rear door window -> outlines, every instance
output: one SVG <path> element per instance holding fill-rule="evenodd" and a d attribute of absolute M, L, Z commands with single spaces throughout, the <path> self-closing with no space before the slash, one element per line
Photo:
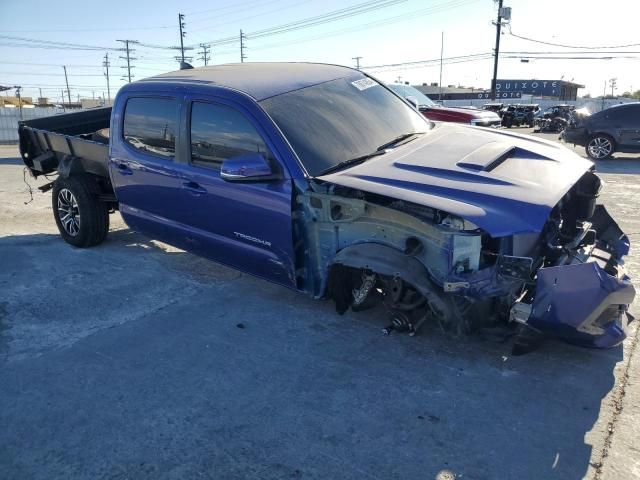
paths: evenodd
<path fill-rule="evenodd" d="M 166 98 L 140 97 L 142 98 L 130 98 L 127 102 L 125 110 L 123 130 L 124 140 L 132 147 L 155 156 L 171 159 L 175 156 L 176 144 L 176 138 L 178 134 L 179 116 L 178 103 L 176 99 Z"/>
<path fill-rule="evenodd" d="M 193 102 L 191 113 L 191 160 L 193 164 L 208 168 L 219 169 L 223 160 L 251 153 L 261 153 L 266 160 L 271 160 L 272 156 L 265 142 L 249 120 L 242 114 L 233 108 L 218 104 L 199 102 Z"/>

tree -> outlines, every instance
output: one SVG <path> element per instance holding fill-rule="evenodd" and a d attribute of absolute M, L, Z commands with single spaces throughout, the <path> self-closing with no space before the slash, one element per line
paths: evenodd
<path fill-rule="evenodd" d="M 634 92 L 627 91 L 622 94 L 623 97 L 636 99 L 640 99 L 640 90 L 637 90 Z"/>

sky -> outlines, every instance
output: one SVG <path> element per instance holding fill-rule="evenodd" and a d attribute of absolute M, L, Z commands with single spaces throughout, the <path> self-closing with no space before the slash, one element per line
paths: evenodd
<path fill-rule="evenodd" d="M 97 2 L 70 0 L 62 2 L 23 0 L 19 2 L 0 0 L 0 85 L 22 85 L 24 96 L 38 97 L 40 93 L 58 103 L 65 88 L 64 64 L 67 70 L 72 98 L 108 95 L 103 63 L 105 53 L 109 53 L 111 97 L 125 82 L 120 38 L 143 42 L 132 47 L 134 80 L 177 69 L 177 50 L 166 48 L 179 46 L 178 13 L 185 14 L 185 45 L 195 49 L 186 52 L 194 66 L 204 65 L 197 51 L 201 43 L 212 43 L 212 64 L 240 62 L 240 28 L 246 35 L 246 61 L 313 61 L 355 66 L 357 56 L 362 69 L 387 82 L 399 81 L 415 84 L 439 82 L 441 45 L 444 58 L 442 85 L 489 88 L 493 71 L 492 53 L 495 41 L 496 2 L 492 0 L 381 0 L 374 2 L 363 0 L 237 0 L 184 0 L 175 3 L 144 0 Z M 605 9 L 601 0 L 504 0 L 504 5 L 512 8 L 511 20 L 501 37 L 498 78 L 572 80 L 587 87 L 578 94 L 601 95 L 608 79 L 617 78 L 615 94 L 640 89 L 640 38 L 637 33 L 640 4 L 639 0 L 607 0 Z M 332 13 L 336 19 L 274 33 L 273 28 Z M 566 48 L 521 39 L 513 35 L 550 43 L 581 48 Z M 433 60 L 429 63 L 406 65 L 395 64 Z M 50 42 L 74 44 L 74 49 Z M 590 47 L 615 47 L 596 50 Z M 47 43 L 34 43 L 32 38 Z"/>

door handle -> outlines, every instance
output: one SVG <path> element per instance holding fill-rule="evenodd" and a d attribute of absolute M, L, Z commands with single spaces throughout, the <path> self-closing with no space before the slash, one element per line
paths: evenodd
<path fill-rule="evenodd" d="M 195 182 L 189 181 L 183 183 L 183 188 L 190 192 L 192 194 L 197 196 L 208 193 L 207 192 L 207 190 L 202 187 L 197 183 Z"/>
<path fill-rule="evenodd" d="M 123 163 L 117 163 L 117 170 L 120 174 L 125 175 L 132 175 L 133 171 L 129 168 L 127 164 Z"/>

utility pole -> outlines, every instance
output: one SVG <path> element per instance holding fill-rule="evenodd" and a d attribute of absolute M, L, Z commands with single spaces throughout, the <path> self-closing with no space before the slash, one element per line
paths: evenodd
<path fill-rule="evenodd" d="M 68 102 L 71 103 L 70 91 L 68 81 L 67 71 L 66 66 L 63 66 L 65 77 L 66 86 L 67 88 Z"/>
<path fill-rule="evenodd" d="M 18 100 L 19 112 L 20 120 L 24 119 L 23 118 L 22 100 L 21 97 L 21 86 L 15 86 L 16 96 Z"/>
<path fill-rule="evenodd" d="M 442 100 L 442 95 L 443 89 L 442 84 L 443 62 L 443 54 L 444 36 L 444 32 L 441 32 L 441 46 L 440 65 L 439 86 L 439 101 L 441 104 Z"/>
<path fill-rule="evenodd" d="M 614 90 L 617 86 L 617 78 L 611 78 L 609 81 L 609 82 L 611 89 L 611 96 L 613 99 L 614 95 Z"/>
<path fill-rule="evenodd" d="M 242 28 L 240 31 L 240 59 L 242 64 L 247 57 L 244 52 L 246 48 L 245 43 L 246 37 L 243 33 Z"/>
<path fill-rule="evenodd" d="M 109 104 L 111 103 L 110 88 L 109 68 L 110 64 L 108 55 L 108 51 L 105 55 L 104 59 L 103 66 L 105 70 L 104 74 L 106 78 L 107 87 L 108 99 Z"/>
<path fill-rule="evenodd" d="M 352 57 L 352 59 L 356 61 L 356 69 L 360 70 L 360 60 L 364 57 L 360 56 L 356 56 L 358 57 Z"/>
<path fill-rule="evenodd" d="M 204 44 L 200 44 L 201 49 L 202 47 L 201 56 L 197 58 L 203 61 L 205 66 L 207 66 L 210 58 L 209 53 L 210 47 L 211 49 L 210 45 Z"/>
<path fill-rule="evenodd" d="M 65 110 L 64 101 L 64 90 L 61 90 L 61 103 L 63 110 Z M 606 83 L 605 84 L 606 86 Z"/>
<path fill-rule="evenodd" d="M 126 57 L 120 56 L 121 59 L 126 59 L 127 63 L 127 67 L 120 67 L 127 69 L 127 78 L 129 83 L 131 83 L 131 79 L 133 78 L 131 74 L 131 68 L 135 68 L 131 66 L 131 61 L 136 59 L 135 57 L 131 57 L 130 54 L 136 50 L 130 48 L 130 44 L 134 44 L 139 42 L 132 40 L 117 40 L 125 45 L 125 49 L 119 49 L 126 52 Z"/>
<path fill-rule="evenodd" d="M 181 67 L 185 62 L 184 49 L 183 40 L 186 35 L 186 33 L 184 30 L 185 25 L 184 21 L 185 15 L 180 13 L 178 15 L 179 22 L 180 38 L 181 61 Z"/>
<path fill-rule="evenodd" d="M 498 63 L 500 42 L 501 30 L 503 15 L 508 10 L 508 14 L 509 18 L 506 18 L 506 20 L 510 20 L 510 8 L 503 10 L 503 0 L 498 0 L 498 12 L 496 24 L 496 38 L 494 54 L 494 65 L 493 76 L 491 86 L 491 99 L 494 100 L 496 99 L 496 88 L 498 67 Z"/>

